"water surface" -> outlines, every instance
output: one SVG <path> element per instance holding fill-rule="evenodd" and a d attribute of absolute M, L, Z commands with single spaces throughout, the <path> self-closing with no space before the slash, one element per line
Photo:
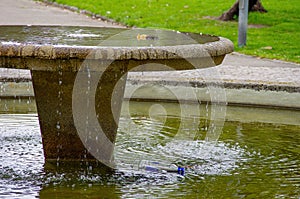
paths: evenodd
<path fill-rule="evenodd" d="M 152 103 L 130 102 L 131 110 L 129 115 L 123 112 L 120 121 L 120 126 L 117 139 L 115 157 L 119 169 L 114 173 L 106 173 L 99 167 L 83 162 L 80 168 L 71 165 L 64 166 L 59 163 L 45 164 L 37 115 L 29 110 L 29 113 L 15 114 L 11 111 L 0 114 L 0 198 L 7 198 L 103 198 L 242 198 L 300 198 L 300 152 L 299 148 L 300 138 L 300 125 L 276 123 L 254 121 L 235 121 L 227 119 L 219 140 L 215 145 L 208 144 L 203 141 L 211 121 L 204 116 L 199 118 L 200 122 L 193 134 L 193 139 L 178 139 L 179 127 L 178 122 L 191 124 L 196 121 L 194 117 L 187 117 L 183 120 L 176 112 L 168 111 L 167 121 L 164 114 L 152 115 L 137 107 L 149 107 Z M 139 170 L 136 162 L 131 160 L 144 159 L 154 159 L 161 162 L 170 162 L 187 167 L 185 175 L 181 176 L 174 173 L 156 173 Z M 167 109 L 177 109 L 178 104 L 162 104 Z M 297 116 L 300 112 L 294 111 L 289 111 L 290 117 Z M 190 125 L 186 125 L 186 130 L 191 131 Z M 244 108 L 245 115 L 248 109 Z"/>
<path fill-rule="evenodd" d="M 24 44 L 62 45 L 77 46 L 118 46 L 125 47 L 132 46 L 130 47 L 149 46 L 172 46 L 177 45 L 200 44 L 205 44 L 203 43 L 218 41 L 218 37 L 209 35 L 194 33 L 181 33 L 176 31 L 148 29 L 136 29 L 114 28 L 90 27 L 54 26 L 0 26 L 0 42 L 8 43 L 6 42 Z"/>

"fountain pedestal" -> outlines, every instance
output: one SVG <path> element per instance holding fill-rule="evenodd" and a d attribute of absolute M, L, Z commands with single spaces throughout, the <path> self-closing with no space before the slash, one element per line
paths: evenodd
<path fill-rule="evenodd" d="M 0 26 L 0 67 L 31 70 L 33 84 L 37 106 L 45 157 L 46 160 L 89 160 L 96 159 L 109 166 L 111 161 L 125 86 L 127 72 L 133 69 L 144 70 L 177 70 L 196 69 L 215 66 L 221 63 L 225 55 L 233 51 L 233 46 L 232 42 L 224 38 L 199 34 L 183 34 L 171 31 L 165 31 L 138 29 L 133 30 L 108 28 L 65 27 L 21 26 Z M 143 37 L 136 37 L 143 34 Z"/>
<path fill-rule="evenodd" d="M 112 62 L 108 68 L 104 71 L 64 71 L 62 66 L 65 61 L 61 61 L 62 63 L 54 63 L 60 65 L 56 71 L 49 71 L 31 70 L 32 79 L 38 112 L 44 150 L 44 155 L 47 160 L 90 160 L 94 158 L 85 147 L 93 145 L 90 141 L 95 139 L 89 139 L 94 133 L 89 131 L 96 131 L 95 123 L 92 119 L 94 110 L 97 118 L 96 124 L 99 124 L 103 132 L 111 143 L 115 142 L 118 125 L 118 120 L 121 108 L 126 80 L 126 74 L 128 62 Z M 83 128 L 88 138 L 78 137 L 78 128 L 76 128 L 75 122 L 79 123 Z M 78 87 L 74 90 L 75 80 L 79 75 L 84 76 L 83 81 L 77 83 Z M 98 152 L 103 154 L 106 147 L 97 146 Z M 111 157 L 112 150 L 109 151 L 106 157 Z M 76 121 L 74 119 L 74 111 L 77 111 Z M 48 66 L 54 65 L 50 60 Z M 91 105 L 94 100 L 94 106 Z M 82 143 L 86 141 L 90 143 Z"/>

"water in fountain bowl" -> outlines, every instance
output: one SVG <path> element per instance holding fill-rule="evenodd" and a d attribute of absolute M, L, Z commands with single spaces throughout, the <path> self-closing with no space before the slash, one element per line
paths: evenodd
<path fill-rule="evenodd" d="M 122 113 L 115 151 L 115 159 L 118 169 L 112 173 L 106 173 L 94 165 L 83 163 L 84 167 L 63 166 L 59 163 L 50 166 L 44 163 L 43 152 L 37 114 L 0 114 L 0 198 L 77 198 L 89 197 L 94 198 L 246 198 L 300 198 L 300 161 L 299 157 L 300 125 L 275 124 L 254 122 L 226 122 L 221 137 L 217 143 L 211 144 L 203 141 L 210 121 L 206 118 L 198 118 L 200 123 L 193 139 L 177 139 L 178 129 L 178 122 L 181 118 L 177 115 L 169 115 L 166 124 L 160 115 L 154 117 L 133 108 L 142 102 L 133 103 L 130 115 Z M 172 164 L 186 168 L 184 175 L 179 175 L 175 172 L 165 172 L 161 170 L 145 170 L 140 167 L 141 161 L 153 161 L 163 165 Z M 196 119 L 185 117 L 186 122 L 191 122 Z M 295 114 L 291 110 L 290 114 Z"/>
<path fill-rule="evenodd" d="M 54 26 L 50 27 L 42 26 L 0 26 L 0 43 L 22 43 L 40 45 L 38 44 L 81 46 L 97 46 L 101 45 L 108 46 L 123 46 L 127 47 L 129 46 L 133 47 L 142 46 L 168 46 L 194 44 L 205 44 L 203 43 L 218 41 L 219 37 L 204 34 L 190 33 L 182 33 L 175 31 L 148 29 L 136 29 L 114 28 L 88 27 L 70 27 Z"/>

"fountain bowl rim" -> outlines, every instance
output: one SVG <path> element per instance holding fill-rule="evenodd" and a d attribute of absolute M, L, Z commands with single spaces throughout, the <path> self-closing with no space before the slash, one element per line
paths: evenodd
<path fill-rule="evenodd" d="M 202 44 L 175 45 L 173 46 L 138 46 L 134 47 L 126 46 L 74 46 L 72 45 L 34 44 L 11 42 L 0 42 L 0 57 L 28 58 L 51 59 L 90 59 L 113 60 L 143 60 L 170 59 L 195 58 L 210 56 L 213 57 L 224 56 L 229 53 L 233 52 L 234 48 L 233 43 L 227 38 L 217 36 L 219 40 Z M 60 27 L 58 26 L 37 26 L 40 27 Z M 6 27 L 17 27 L 11 25 Z M 60 26 L 63 27 L 73 27 L 71 26 Z"/>

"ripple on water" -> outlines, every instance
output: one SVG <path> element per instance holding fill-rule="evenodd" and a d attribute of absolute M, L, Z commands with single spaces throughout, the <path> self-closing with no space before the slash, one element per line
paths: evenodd
<path fill-rule="evenodd" d="M 36 196 L 40 189 L 39 180 L 43 174 L 43 165 L 44 159 L 42 149 L 41 139 L 37 117 L 38 116 L 29 114 L 25 115 L 0 114 L 0 163 L 1 167 L 0 178 L 0 194 L 9 197 L 19 197 L 31 195 Z"/>
<path fill-rule="evenodd" d="M 121 130 L 118 134 L 118 138 L 115 151 L 115 159 L 120 170 L 139 170 L 139 165 L 141 161 L 156 162 L 162 163 L 163 165 L 170 164 L 174 164 L 186 168 L 186 175 L 227 175 L 239 165 L 242 161 L 246 161 L 246 150 L 237 144 L 231 145 L 223 142 L 211 143 L 199 140 L 178 140 L 177 137 L 164 132 L 166 128 L 159 121 L 149 120 L 143 118 L 139 121 L 138 125 L 134 124 L 126 132 L 122 132 L 122 126 L 128 125 L 128 121 L 126 121 L 121 118 L 120 125 Z M 144 126 L 148 127 L 150 126 L 153 128 L 143 128 Z"/>
<path fill-rule="evenodd" d="M 146 118 L 141 118 L 139 125 L 133 125 L 128 130 L 129 122 L 125 118 L 121 118 L 119 131 L 116 145 L 115 158 L 119 169 L 113 174 L 104 174 L 88 165 L 86 169 L 72 169 L 68 167 L 63 170 L 59 168 L 45 172 L 43 153 L 37 115 L 0 115 L 0 196 L 8 198 L 18 198 L 44 196 L 59 196 L 64 197 L 77 195 L 83 197 L 88 196 L 96 196 L 100 193 L 110 198 L 121 197 L 125 198 L 166 197 L 195 197 L 199 194 L 205 198 L 209 197 L 213 190 L 216 196 L 225 196 L 229 198 L 234 195 L 240 197 L 250 194 L 267 198 L 298 198 L 300 185 L 300 166 L 299 153 L 297 147 L 291 147 L 297 145 L 299 136 L 285 137 L 284 140 L 288 143 L 288 147 L 283 147 L 275 140 L 277 135 L 274 130 L 272 147 L 266 146 L 263 138 L 257 138 L 261 133 L 249 130 L 251 137 L 242 131 L 245 143 L 240 140 L 220 141 L 215 144 L 210 144 L 200 140 L 179 140 L 173 135 L 172 128 L 162 128 L 162 124 L 154 120 L 150 121 Z M 138 165 L 141 160 L 157 161 L 163 163 L 173 163 L 186 167 L 185 177 L 174 173 L 160 172 L 156 173 L 139 169 Z M 285 132 L 285 135 L 296 135 L 293 133 Z M 150 128 L 137 128 L 146 125 Z M 125 125 L 127 130 L 123 131 Z M 234 131 L 230 132 L 234 136 Z"/>

